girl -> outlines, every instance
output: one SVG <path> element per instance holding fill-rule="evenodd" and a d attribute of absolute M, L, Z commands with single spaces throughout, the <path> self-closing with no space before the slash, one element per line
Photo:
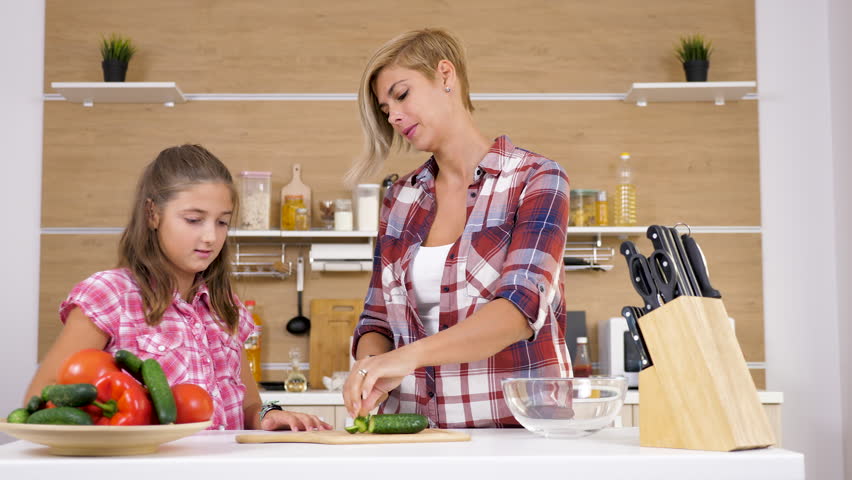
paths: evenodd
<path fill-rule="evenodd" d="M 210 152 L 196 144 L 165 149 L 145 169 L 138 184 L 131 218 L 120 240 L 119 268 L 96 273 L 76 286 L 59 308 L 63 330 L 42 362 L 31 383 L 26 398 L 39 394 L 44 386 L 54 383 L 61 364 L 71 353 L 88 348 L 103 349 L 111 353 L 121 349 L 129 350 L 141 358 L 156 358 L 164 368 L 170 384 L 195 383 L 212 395 L 214 404 L 213 429 L 329 429 L 333 428 L 314 416 L 264 407 L 262 417 L 260 397 L 242 346 L 255 327 L 250 315 L 233 292 L 230 283 L 230 259 L 226 240 L 230 221 L 236 211 L 237 195 L 229 170 Z"/>
<path fill-rule="evenodd" d="M 562 263 L 568 218 L 569 179 L 557 163 L 517 147 L 505 136 L 490 141 L 478 130 L 473 119 L 464 54 L 459 41 L 445 31 L 429 29 L 404 33 L 381 47 L 369 61 L 362 77 L 358 98 L 366 145 L 365 157 L 350 171 L 350 182 L 377 170 L 395 144 L 433 154 L 424 165 L 398 180 L 387 192 L 382 210 L 372 280 L 353 341 L 354 364 L 344 388 L 344 400 L 350 416 L 363 415 L 386 397 L 381 409 L 383 413 L 412 412 L 424 414 L 440 428 L 498 427 L 518 425 L 502 398 L 501 379 L 511 377 L 565 377 L 571 374 L 570 360 L 564 339 L 566 320 Z"/>

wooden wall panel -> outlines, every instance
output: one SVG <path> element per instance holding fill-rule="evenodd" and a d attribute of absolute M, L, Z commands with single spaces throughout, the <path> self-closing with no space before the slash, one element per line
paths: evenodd
<path fill-rule="evenodd" d="M 194 102 L 171 109 L 159 106 L 99 105 L 91 109 L 64 102 L 46 103 L 42 223 L 44 227 L 123 226 L 138 173 L 162 148 L 184 142 L 203 143 L 236 173 L 242 170 L 270 170 L 274 189 L 290 181 L 293 162 L 303 163 L 303 180 L 314 189 L 314 199 L 347 195 L 340 179 L 361 148 L 361 138 L 353 102 L 317 102 Z M 760 225 L 756 101 L 744 101 L 720 107 L 705 103 L 657 104 L 642 108 L 621 102 L 521 102 L 481 101 L 476 116 L 484 132 L 492 137 L 506 132 L 516 144 L 552 158 L 565 167 L 574 188 L 606 188 L 612 193 L 619 152 L 626 150 L 634 155 L 637 174 L 640 224 L 687 222 L 694 225 Z M 409 172 L 429 156 L 410 152 L 391 159 L 383 171 Z"/>
<path fill-rule="evenodd" d="M 750 80 L 755 78 L 754 3 L 738 0 L 714 0 L 706 2 L 684 2 L 665 0 L 588 2 L 584 0 L 476 0 L 452 2 L 433 0 L 403 3 L 384 0 L 365 2 L 316 2 L 261 0 L 225 1 L 197 0 L 185 1 L 47 0 L 45 92 L 53 81 L 100 81 L 102 77 L 97 46 L 101 35 L 116 31 L 129 36 L 139 45 L 139 53 L 131 63 L 127 81 L 176 81 L 185 92 L 355 92 L 362 68 L 371 53 L 388 39 L 407 30 L 437 25 L 456 32 L 463 40 L 470 57 L 473 92 L 625 92 L 633 81 L 683 81 L 683 72 L 671 49 L 680 35 L 703 31 L 716 47 L 710 72 L 710 80 Z"/>

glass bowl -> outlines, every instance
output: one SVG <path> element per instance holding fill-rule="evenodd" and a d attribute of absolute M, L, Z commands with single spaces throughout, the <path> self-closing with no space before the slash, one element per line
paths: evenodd
<path fill-rule="evenodd" d="M 550 438 L 577 438 L 592 434 L 610 425 L 619 413 L 623 404 L 628 383 L 624 377 L 596 377 L 578 378 L 508 378 L 501 381 L 505 400 L 515 418 L 529 431 Z"/>

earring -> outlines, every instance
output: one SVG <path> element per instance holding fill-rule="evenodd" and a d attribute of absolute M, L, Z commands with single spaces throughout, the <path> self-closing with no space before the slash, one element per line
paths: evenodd
<path fill-rule="evenodd" d="M 451 90 L 451 88 L 449 87 L 445 87 L 445 92 L 449 93 Z"/>

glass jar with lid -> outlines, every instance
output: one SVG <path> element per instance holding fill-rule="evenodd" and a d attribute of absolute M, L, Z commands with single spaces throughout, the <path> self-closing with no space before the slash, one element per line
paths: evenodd
<path fill-rule="evenodd" d="M 334 230 L 339 231 L 353 231 L 353 223 L 352 200 L 344 198 L 335 200 L 334 223 Z"/>
<path fill-rule="evenodd" d="M 295 220 L 296 210 L 300 208 L 306 208 L 304 201 L 303 195 L 286 195 L 284 198 L 284 202 L 281 208 L 281 230 L 298 230 L 295 225 Z"/>
<path fill-rule="evenodd" d="M 271 172 L 249 171 L 243 171 L 240 175 L 240 217 L 239 228 L 247 230 L 266 230 L 270 229 L 271 185 Z"/>

